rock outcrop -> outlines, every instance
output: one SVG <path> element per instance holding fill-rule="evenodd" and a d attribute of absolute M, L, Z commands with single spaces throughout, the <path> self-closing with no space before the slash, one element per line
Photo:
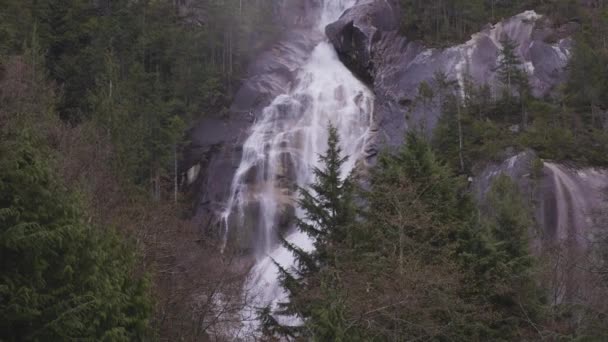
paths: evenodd
<path fill-rule="evenodd" d="M 526 201 L 534 208 L 535 217 L 540 229 L 534 237 L 536 241 L 536 247 L 556 245 L 566 242 L 571 246 L 580 249 L 586 249 L 608 208 L 608 199 L 606 192 L 608 188 L 608 171 L 600 169 L 575 167 L 571 165 L 540 160 L 533 151 L 526 151 L 511 157 L 502 163 L 487 166 L 480 174 L 475 181 L 475 191 L 477 198 L 481 200 L 490 188 L 493 180 L 499 175 L 503 174 L 508 176 L 514 180 L 518 186 Z"/>
<path fill-rule="evenodd" d="M 556 30 L 548 20 L 532 11 L 526 12 L 485 28 L 463 44 L 443 49 L 425 47 L 422 43 L 409 40 L 398 33 L 400 8 L 396 2 L 384 0 L 366 0 L 348 10 L 338 21 L 326 27 L 326 32 L 345 64 L 357 75 L 372 87 L 376 95 L 375 117 L 377 134 L 375 145 L 370 148 L 370 156 L 384 146 L 397 146 L 402 143 L 405 129 L 423 127 L 430 132 L 438 119 L 438 107 L 424 108 L 415 105 L 419 84 L 424 81 L 431 83 L 435 72 L 444 71 L 450 79 L 456 80 L 462 85 L 467 74 L 478 84 L 495 85 L 501 38 L 507 36 L 519 45 L 519 53 L 527 69 L 534 95 L 545 96 L 564 79 L 564 68 L 570 54 L 572 40 L 568 36 L 576 27 L 572 23 Z"/>
<path fill-rule="evenodd" d="M 374 65 L 373 57 L 378 44 L 384 33 L 396 31 L 399 26 L 399 18 L 396 11 L 399 7 L 387 1 L 364 1 L 345 12 L 339 20 L 326 27 L 326 34 L 336 49 L 344 64 L 358 77 L 369 85 L 373 85 L 377 70 Z"/>
<path fill-rule="evenodd" d="M 339 20 L 326 27 L 327 35 L 345 64 L 358 76 L 371 86 L 376 94 L 375 113 L 376 136 L 368 150 L 371 157 L 381 148 L 401 145 L 406 130 L 419 126 L 432 130 L 440 114 L 436 105 L 423 111 L 416 107 L 415 102 L 421 82 L 432 84 L 435 71 L 442 71 L 451 79 L 463 84 L 466 76 L 476 83 L 497 87 L 496 72 L 500 57 L 501 39 L 506 36 L 518 44 L 518 52 L 527 70 L 534 96 L 550 95 L 555 86 L 564 81 L 566 65 L 570 56 L 572 44 L 571 35 L 577 30 L 577 24 L 570 23 L 556 29 L 549 20 L 531 10 L 487 27 L 463 44 L 443 49 L 425 47 L 422 43 L 409 40 L 398 33 L 400 10 L 397 1 L 365 0 L 350 9 Z M 560 164 L 540 161 L 532 150 L 511 157 L 501 164 L 491 165 L 476 176 L 474 187 L 478 198 L 482 198 L 496 176 L 503 173 L 513 178 L 535 208 L 536 220 L 540 226 L 537 246 L 567 241 L 583 249 L 593 229 L 593 213 L 608 203 L 602 194 L 608 183 L 608 172 L 590 169 L 577 169 Z"/>

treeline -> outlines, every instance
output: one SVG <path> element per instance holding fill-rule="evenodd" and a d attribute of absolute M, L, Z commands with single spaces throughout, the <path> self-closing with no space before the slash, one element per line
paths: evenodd
<path fill-rule="evenodd" d="M 414 40 L 419 39 L 432 46 L 449 46 L 467 41 L 473 33 L 479 32 L 486 24 L 493 24 L 523 11 L 534 9 L 551 17 L 556 25 L 572 20 L 577 20 L 581 8 L 579 0 L 552 0 L 548 1 L 536 0 L 518 0 L 514 1 L 492 0 L 443 0 L 433 1 L 411 0 L 400 0 L 403 11 L 401 26 L 401 32 L 407 37 Z"/>
<path fill-rule="evenodd" d="M 260 309 L 261 333 L 268 338 L 303 338 L 315 341 L 401 341 L 418 340 L 485 341 L 558 340 L 563 339 L 602 340 L 608 337 L 602 311 L 596 311 L 596 302 L 556 302 L 549 299 L 548 281 L 556 281 L 544 260 L 532 256 L 529 238 L 536 227 L 530 205 L 520 193 L 515 182 L 503 174 L 495 179 L 481 206 L 477 206 L 469 194 L 466 181 L 440 160 L 427 141 L 415 132 L 409 134 L 403 147 L 396 153 L 382 155 L 372 174 L 369 190 L 357 189 L 354 178 L 341 179 L 339 169 L 347 158 L 342 155 L 336 130 L 330 127 L 328 150 L 320 157 L 323 167 L 315 170 L 316 181 L 308 188 L 300 190 L 300 204 L 306 214 L 298 222 L 298 228 L 314 239 L 315 251 L 307 252 L 284 240 L 284 245 L 295 255 L 296 265 L 288 270 L 278 263 L 282 283 L 289 295 L 289 302 Z M 602 276 L 606 260 L 600 258 L 594 266 L 598 289 L 606 289 L 608 285 Z M 302 318 L 303 324 L 287 325 L 281 316 Z"/>
<path fill-rule="evenodd" d="M 236 287 L 237 277 L 211 247 L 202 249 L 204 242 L 181 216 L 184 210 L 174 196 L 175 164 L 185 128 L 200 116 L 224 111 L 250 57 L 274 36 L 271 1 L 162 1 L 17 0 L 0 0 L 0 201 L 0 340 L 13 341 L 39 340 L 50 341 L 74 339 L 124 341 L 149 340 L 159 337 L 169 340 L 202 340 L 225 308 L 215 308 L 216 302 L 191 304 L 198 298 Z M 210 260 L 208 264 L 183 262 L 191 259 Z M 226 299 L 223 305 L 235 305 Z"/>
<path fill-rule="evenodd" d="M 608 44 L 607 40 L 608 24 L 608 6 L 602 2 L 549 1 L 534 6 L 533 2 L 503 2 L 512 6 L 514 10 L 536 8 L 545 9 L 553 7 L 563 10 L 548 13 L 556 23 L 560 14 L 569 14 L 560 18 L 574 20 L 580 28 L 574 36 L 574 44 L 566 72 L 567 80 L 543 98 L 533 97 L 528 73 L 518 52 L 518 46 L 506 36 L 500 37 L 501 49 L 495 77 L 492 84 L 477 84 L 466 74 L 462 82 L 449 79 L 442 70 L 437 70 L 432 80 L 420 84 L 414 106 L 426 108 L 434 104 L 442 113 L 434 133 L 434 147 L 441 151 L 448 162 L 462 173 L 473 174 L 475 167 L 486 162 L 504 159 L 506 149 L 523 150 L 529 148 L 535 150 L 541 158 L 565 161 L 574 161 L 582 165 L 608 166 Z M 473 2 L 468 1 L 467 6 L 480 7 Z M 443 42 L 450 42 L 461 39 L 453 37 Z M 428 10 L 435 7 L 421 3 Z M 486 9 L 491 7 L 489 2 L 484 2 Z M 437 42 L 434 37 L 422 38 Z"/>
<path fill-rule="evenodd" d="M 437 71 L 433 80 L 422 85 L 419 92 L 426 102 L 434 102 L 441 110 L 442 114 L 434 135 L 434 146 L 443 152 L 447 161 L 464 173 L 471 174 L 475 166 L 488 161 L 496 161 L 504 158 L 504 151 L 510 148 L 518 150 L 534 149 L 541 158 L 563 161 L 573 161 L 583 165 L 598 166 L 608 166 L 608 47 L 606 43 L 605 33 L 608 28 L 608 15 L 603 6 L 588 12 L 581 24 L 581 30 L 576 36 L 571 58 L 567 67 L 567 81 L 545 98 L 533 98 L 528 74 L 517 51 L 517 46 L 506 37 L 501 41 L 502 46 L 495 84 L 477 85 L 466 74 L 462 90 L 458 83 L 447 79 L 441 71 Z"/>
<path fill-rule="evenodd" d="M 151 335 L 149 326 L 153 305 L 148 278 L 143 272 L 137 272 L 141 257 L 134 249 L 134 241 L 116 233 L 114 227 L 97 225 L 98 221 L 91 222 L 96 213 L 87 206 L 94 201 L 84 201 L 83 196 L 94 196 L 100 193 L 79 193 L 68 188 L 78 182 L 63 176 L 76 171 L 69 161 L 60 157 L 58 151 L 70 158 L 66 144 L 69 140 L 67 134 L 72 132 L 61 123 L 53 109 L 57 99 L 38 63 L 33 66 L 22 56 L 14 56 L 5 64 L 0 84 L 0 256 L 2 261 L 0 269 L 0 339 L 8 341 L 52 341 L 76 339 L 130 341 L 142 340 Z M 90 166 L 80 164 L 78 177 L 87 177 Z M 94 186 L 97 177 L 90 177 L 88 186 Z M 113 183 L 103 184 L 111 188 Z"/>
<path fill-rule="evenodd" d="M 125 176 L 141 184 L 151 181 L 155 183 L 170 170 L 175 146 L 181 139 L 184 126 L 204 114 L 221 112 L 225 109 L 252 52 L 272 36 L 272 1 L 203 1 L 184 6 L 178 1 L 115 1 L 63 0 L 25 1 L 2 0 L 2 23 L 0 27 L 0 52 L 4 57 L 23 54 L 26 48 L 32 50 L 27 62 L 43 61 L 43 69 L 61 90 L 56 110 L 63 120 L 76 124 L 91 120 L 108 133 L 119 150 L 118 167 L 125 172 Z"/>

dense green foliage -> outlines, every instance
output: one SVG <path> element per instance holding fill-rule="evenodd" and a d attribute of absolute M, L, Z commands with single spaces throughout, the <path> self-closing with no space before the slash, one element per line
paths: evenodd
<path fill-rule="evenodd" d="M 473 267 L 475 277 L 469 281 L 476 284 L 475 288 L 481 298 L 488 300 L 496 315 L 490 325 L 498 334 L 493 338 L 521 338 L 522 332 L 516 332 L 522 325 L 530 329 L 539 322 L 546 307 L 544 290 L 536 285 L 534 259 L 530 253 L 529 236 L 536 231 L 529 204 L 524 202 L 515 182 L 505 175 L 500 175 L 494 181 L 484 204 L 481 205 L 483 213 L 479 225 L 484 243 L 482 248 L 473 249 L 463 257 Z"/>
<path fill-rule="evenodd" d="M 170 340 L 205 339 L 206 331 L 220 320 L 217 301 L 192 301 L 226 293 L 227 269 L 184 270 L 184 259 L 203 260 L 174 252 L 188 246 L 200 253 L 199 231 L 180 240 L 167 232 L 177 231 L 174 206 L 159 214 L 140 193 L 151 184 L 153 199 L 159 201 L 172 173 L 185 128 L 200 115 L 223 114 L 251 55 L 273 36 L 271 0 L 201 1 L 196 9 L 171 0 L 0 0 L 0 267 L 0 340 L 83 340 L 132 341 L 149 339 L 160 333 Z M 477 85 L 465 78 L 463 89 L 439 71 L 432 82 L 421 82 L 417 99 L 425 112 L 438 103 L 443 113 L 431 145 L 417 134 L 409 134 L 403 147 L 394 153 L 381 155 L 370 177 L 369 189 L 357 191 L 353 178 L 342 179 L 340 169 L 348 156 L 343 156 L 336 130 L 330 126 L 327 152 L 319 157 L 323 166 L 314 170 L 315 182 L 300 191 L 299 205 L 306 214 L 296 225 L 314 240 L 315 250 L 309 253 L 284 240 L 282 244 L 296 256 L 296 268 L 279 270 L 290 300 L 274 312 L 269 308 L 261 309 L 262 332 L 270 338 L 285 336 L 322 341 L 438 340 L 443 341 L 529 340 L 565 337 L 602 341 L 606 337 L 605 306 L 582 303 L 548 306 L 539 275 L 540 261 L 530 256 L 529 235 L 536 228 L 529 206 L 508 176 L 498 176 L 478 208 L 470 196 L 467 182 L 456 174 L 474 174 L 475 168 L 489 161 L 503 159 L 505 151 L 532 148 L 542 157 L 608 167 L 608 10 L 604 1 L 550 0 L 447 0 L 435 1 L 403 0 L 402 33 L 435 47 L 462 42 L 485 25 L 529 8 L 548 14 L 556 25 L 572 20 L 580 24 L 566 84 L 544 100 L 531 97 L 527 76 L 514 43 L 503 38 L 497 85 Z M 160 260 L 163 275 L 154 289 L 165 305 L 156 307 L 159 315 L 150 325 L 153 298 L 144 269 Z M 606 296 L 606 238 L 602 235 L 593 271 L 601 276 L 596 298 Z M 303 326 L 281 326 L 279 315 L 299 315 L 304 321 Z M 203 256 L 216 254 L 209 247 Z M 88 178 L 80 183 L 70 178 Z"/>
<path fill-rule="evenodd" d="M 417 101 L 427 108 L 433 102 L 442 108 L 442 115 L 435 133 L 435 146 L 451 164 L 462 172 L 471 173 L 473 167 L 481 162 L 502 159 L 507 148 L 519 150 L 530 148 L 538 152 L 542 158 L 574 161 L 584 164 L 608 166 L 608 123 L 608 47 L 606 39 L 608 28 L 608 8 L 604 2 L 581 2 L 566 0 L 542 1 L 404 1 L 403 30 L 408 37 L 419 38 L 432 45 L 447 45 L 466 40 L 469 35 L 480 30 L 485 23 L 494 22 L 525 9 L 534 9 L 549 16 L 556 26 L 571 20 L 580 25 L 568 70 L 568 79 L 565 85 L 544 99 L 532 98 L 527 73 L 517 53 L 517 46 L 506 37 L 502 37 L 501 59 L 497 68 L 497 84 L 478 85 L 466 78 L 462 89 L 439 71 L 432 84 L 421 84 Z"/>
<path fill-rule="evenodd" d="M 49 75 L 61 89 L 57 111 L 62 118 L 74 124 L 92 120 L 110 135 L 119 153 L 115 161 L 126 177 L 141 184 L 152 181 L 157 185 L 172 167 L 175 145 L 181 142 L 185 126 L 201 115 L 223 112 L 244 70 L 247 58 L 271 36 L 272 26 L 268 19 L 272 14 L 271 1 L 246 2 L 233 0 L 203 2 L 200 8 L 184 7 L 176 1 L 126 1 L 53 0 L 31 1 L 1 0 L 0 6 L 3 10 L 0 28 L 0 63 L 7 56 L 22 54 L 25 47 L 35 45 L 42 55 Z"/>
<path fill-rule="evenodd" d="M 530 148 L 536 151 L 542 158 L 575 161 L 582 164 L 602 166 L 608 165 L 608 134 L 606 130 L 608 117 L 608 81 L 608 48 L 603 38 L 608 25 L 608 12 L 602 8 L 586 9 L 581 30 L 577 36 L 572 57 L 568 67 L 568 82 L 551 96 L 543 99 L 533 98 L 530 94 L 528 78 L 512 42 L 505 40 L 498 72 L 499 85 L 476 85 L 466 78 L 463 91 L 464 100 L 454 84 L 447 88 L 437 76 L 433 84 L 433 89 L 443 89 L 444 96 L 435 98 L 443 113 L 435 133 L 435 146 L 452 166 L 459 166 L 463 172 L 470 172 L 475 165 L 492 160 L 500 160 L 508 148 L 519 150 Z M 492 95 L 492 88 L 496 89 L 496 96 Z"/>
<path fill-rule="evenodd" d="M 185 274 L 201 270 L 179 268 L 179 272 L 167 271 L 175 266 L 177 252 L 202 253 L 199 249 L 182 247 L 195 239 L 188 235 L 190 227 L 179 218 L 182 212 L 172 196 L 177 185 L 176 164 L 186 128 L 203 115 L 223 115 L 250 58 L 274 36 L 272 0 L 245 1 L 235 0 L 190 2 L 167 0 L 0 0 L 0 250 L 2 269 L 0 275 L 0 341 L 33 341 L 84 340 L 129 341 L 149 339 L 158 335 L 171 340 L 204 338 L 205 328 L 199 319 L 217 303 L 190 305 L 193 295 L 227 283 L 223 278 L 187 280 Z M 154 279 L 153 287 L 148 286 L 146 278 Z M 221 273 L 217 267 L 207 272 Z"/>
<path fill-rule="evenodd" d="M 440 163 L 428 144 L 416 134 L 410 134 L 404 147 L 396 154 L 382 156 L 372 176 L 371 190 L 362 194 L 365 204 L 356 217 L 344 208 L 353 208 L 350 192 L 331 185 L 340 184 L 339 171 L 340 160 L 337 142 L 332 133 L 328 152 L 323 158 L 325 165 L 312 187 L 323 194 L 324 201 L 311 201 L 304 191 L 302 205 L 311 220 L 299 226 L 314 238 L 317 251 L 308 253 L 289 245 L 299 263 L 294 271 L 282 269 L 284 285 L 290 294 L 289 310 L 272 313 L 267 309 L 262 312 L 266 335 L 306 336 L 316 341 L 351 341 L 431 339 L 463 341 L 478 340 L 517 340 L 531 332 L 532 324 L 543 315 L 542 292 L 536 286 L 531 275 L 533 267 L 527 240 L 527 233 L 534 223 L 509 178 L 499 178 L 488 196 L 488 204 L 479 220 L 474 206 L 466 193 L 466 185 L 461 178 L 453 176 L 450 168 Z M 296 314 L 305 319 L 304 327 L 281 327 L 273 315 Z M 340 218 L 317 220 L 318 216 Z"/>
<path fill-rule="evenodd" d="M 140 256 L 132 241 L 117 233 L 108 225 L 100 227 L 91 222 L 92 213 L 85 210 L 85 201 L 73 191 L 68 191 L 62 174 L 64 161 L 57 152 L 66 133 L 54 110 L 57 99 L 52 87 L 48 85 L 46 68 L 35 40 L 32 47 L 25 50 L 23 56 L 13 56 L 4 61 L 0 86 L 0 304 L 1 327 L 0 339 L 10 341 L 106 340 L 117 341 L 143 340 L 152 335 L 149 326 L 153 302 L 146 274 L 137 271 L 140 261 Z"/>
<path fill-rule="evenodd" d="M 61 187 L 44 157 L 27 136 L 12 137 L 2 134 L 3 143 L 0 148 L 0 257 L 2 261 L 0 273 L 0 339 L 7 341 L 23 341 L 28 340 L 53 341 L 73 339 L 119 341 L 143 340 L 146 336 L 151 307 L 147 282 L 132 274 L 135 263 L 135 255 L 128 243 L 122 242 L 113 232 L 96 230 L 85 222 L 80 209 L 75 205 L 78 201 Z"/>
<path fill-rule="evenodd" d="M 518 0 L 512 1 L 490 0 L 441 0 L 435 1 L 413 0 L 400 0 L 403 11 L 401 26 L 401 32 L 411 39 L 420 39 L 431 46 L 447 46 L 452 44 L 461 43 L 469 39 L 470 35 L 481 30 L 485 25 L 494 23 L 526 10 L 535 9 L 550 16 L 558 23 L 563 22 L 576 17 L 580 7 L 576 0 Z"/>
<path fill-rule="evenodd" d="M 326 303 L 316 301 L 306 297 L 305 293 L 316 290 L 316 286 L 324 286 L 321 280 L 316 278 L 320 270 L 334 264 L 335 260 L 335 245 L 344 242 L 350 233 L 349 228 L 355 217 L 353 201 L 353 189 L 350 178 L 341 179 L 341 168 L 348 157 L 342 156 L 337 129 L 330 125 L 329 130 L 328 147 L 325 154 L 319 156 L 319 160 L 323 167 L 312 170 L 317 181 L 310 185 L 310 189 L 301 187 L 299 205 L 306 213 L 303 219 L 298 219 L 297 225 L 300 230 L 313 238 L 315 250 L 311 252 L 307 252 L 283 239 L 283 245 L 295 255 L 297 266 L 294 270 L 287 270 L 278 264 L 283 285 L 290 295 L 288 303 L 281 304 L 282 308 L 279 314 L 286 315 L 296 314 L 307 317 L 313 315 L 331 315 L 335 313 L 327 312 Z M 270 319 L 272 314 L 267 308 L 263 313 L 263 320 L 267 323 L 264 328 L 269 333 L 281 333 L 292 336 L 301 331 L 301 327 L 282 327 Z M 323 340 L 334 340 L 340 336 L 326 325 L 310 327 L 315 331 L 314 335 Z M 334 322 L 327 322 L 328 326 Z"/>

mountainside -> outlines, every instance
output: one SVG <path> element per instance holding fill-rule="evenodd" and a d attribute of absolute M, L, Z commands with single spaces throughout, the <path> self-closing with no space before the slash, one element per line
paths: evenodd
<path fill-rule="evenodd" d="M 446 48 L 427 48 L 419 41 L 410 41 L 398 32 L 400 7 L 397 3 L 370 0 L 363 1 L 346 11 L 340 19 L 326 28 L 327 34 L 341 58 L 361 79 L 367 80 L 376 95 L 373 143 L 367 148 L 368 158 L 389 147 L 401 146 L 406 130 L 423 128 L 426 132 L 433 132 L 442 110 L 440 102 L 432 101 L 428 106 L 420 106 L 416 101 L 421 83 L 433 84 L 436 71 L 442 71 L 447 78 L 457 82 L 459 91 L 464 93 L 465 82 L 490 85 L 491 94 L 499 94 L 501 85 L 498 74 L 501 55 L 501 39 L 508 38 L 518 47 L 517 52 L 528 76 L 532 94 L 536 98 L 555 96 L 559 86 L 563 86 L 566 80 L 569 58 L 572 54 L 574 36 L 581 25 L 571 21 L 559 26 L 552 25 L 550 19 L 532 11 L 527 11 L 493 25 L 489 25 L 482 31 L 474 34 L 467 43 Z M 491 186 L 490 176 L 506 173 L 520 183 L 523 191 L 531 197 L 539 196 L 530 202 L 537 204 L 536 216 L 542 229 L 541 236 L 548 236 L 551 244 L 570 239 L 587 240 L 591 234 L 593 215 L 605 207 L 602 191 L 608 186 L 601 170 L 596 171 L 597 177 L 586 176 L 590 170 L 580 169 L 578 179 L 564 181 L 562 171 L 575 172 L 576 168 L 546 162 L 538 187 L 543 190 L 534 192 L 526 180 L 532 177 L 532 164 L 539 157 L 524 154 L 511 156 L 500 166 L 481 170 L 477 184 L 485 192 Z M 594 199 L 582 202 L 581 196 L 573 193 L 584 194 Z M 574 232 L 556 232 L 556 230 L 573 228 Z"/>
<path fill-rule="evenodd" d="M 404 7 L 407 1 L 364 0 L 355 2 L 335 21 L 324 27 L 325 34 L 345 66 L 374 93 L 370 129 L 364 136 L 364 155 L 357 163 L 359 181 L 374 189 L 373 177 L 385 152 L 398 153 L 409 131 L 428 137 L 438 156 L 467 178 L 481 216 L 481 226 L 498 210 L 485 204 L 495 192 L 504 175 L 512 179 L 517 195 L 496 201 L 521 201 L 525 212 L 521 212 L 527 249 L 543 262 L 541 277 L 552 277 L 545 288 L 549 303 L 560 305 L 578 300 L 589 303 L 602 294 L 591 272 L 579 270 L 581 260 L 595 259 L 608 201 L 605 197 L 608 180 L 604 157 L 584 149 L 588 143 L 605 152 L 601 108 L 595 118 L 576 117 L 581 102 L 573 103 L 572 74 L 581 72 L 571 67 L 580 57 L 580 43 L 575 42 L 587 28 L 580 18 L 542 15 L 547 8 L 540 5 L 483 27 L 462 43 L 439 43 L 419 32 L 425 39 L 409 39 L 403 26 L 411 12 Z M 311 2 L 286 14 L 298 18 L 277 43 L 254 62 L 226 118 L 205 118 L 192 133 L 193 142 L 187 167 L 202 170 L 191 191 L 198 193 L 197 220 L 203 232 L 254 258 L 260 237 L 277 234 L 288 241 L 285 248 L 294 252 L 296 265 L 309 262 L 298 248 L 308 249 L 294 228 L 301 213 L 286 203 L 297 195 L 293 182 L 301 164 L 288 151 L 278 160 L 273 159 L 274 147 L 260 139 L 256 151 L 261 164 L 246 164 L 249 146 L 242 145 L 253 138 L 261 122 L 274 122 L 269 113 L 277 106 L 281 119 L 308 115 L 306 110 L 274 99 L 296 94 L 303 81 L 298 74 L 310 59 L 311 50 L 324 38 L 311 33 L 306 14 L 319 15 L 319 5 Z M 288 279 L 292 264 L 278 246 L 268 254 L 279 269 L 279 275 L 274 275 L 272 262 L 257 260 L 248 285 L 268 287 L 262 297 L 279 293 L 272 278 Z M 270 212 L 264 190 L 250 190 L 278 186 L 282 198 Z M 230 215 L 235 196 L 247 198 L 238 223 Z M 299 291 L 285 285 L 292 302 L 300 300 Z M 324 91 L 339 101 L 343 90 L 339 87 Z M 305 108 L 312 104 L 296 97 L 297 105 Z M 277 179 L 272 173 L 272 162 L 280 169 Z M 594 132 L 582 139 L 582 128 Z M 571 140 L 555 143 L 561 134 Z M 595 5 L 581 4 L 582 12 Z M 291 145 L 285 140 L 280 149 Z M 318 100 L 310 97 L 315 108 Z"/>
<path fill-rule="evenodd" d="M 608 2 L 599 0 L 111 0 L 0 0 L 0 341 L 102 340 L 107 341 L 601 341 L 608 340 L 608 25 Z"/>
<path fill-rule="evenodd" d="M 422 42 L 409 40 L 399 32 L 399 16 L 403 11 L 397 1 L 365 0 L 350 8 L 335 22 L 328 25 L 325 30 L 330 41 L 347 67 L 373 90 L 375 97 L 372 132 L 366 145 L 366 158 L 371 161 L 385 148 L 395 148 L 401 145 L 407 131 L 422 128 L 429 136 L 435 128 L 442 109 L 438 101 L 434 100 L 423 106 L 419 100 L 419 87 L 421 83 L 432 84 L 437 70 L 445 73 L 447 78 L 456 81 L 462 93 L 466 82 L 490 85 L 491 94 L 499 94 L 498 66 L 500 59 L 501 40 L 505 35 L 515 43 L 529 77 L 532 94 L 539 99 L 556 93 L 566 80 L 566 67 L 572 52 L 573 38 L 580 25 L 575 22 L 567 22 L 558 26 L 553 25 L 550 19 L 530 10 L 485 28 L 463 44 L 445 48 L 426 48 Z M 259 56 L 249 69 L 248 76 L 237 94 L 229 115 L 221 118 L 206 117 L 192 133 L 192 147 L 187 168 L 203 156 L 203 174 L 198 181 L 201 187 L 198 212 L 205 228 L 214 231 L 220 223 L 217 216 L 223 209 L 232 176 L 240 159 L 240 147 L 247 136 L 247 131 L 271 100 L 293 86 L 295 71 L 302 65 L 318 39 L 306 35 L 306 24 L 299 24 L 284 33 L 282 38 L 268 51 Z M 309 23 L 311 19 L 302 19 L 316 14 L 314 7 L 306 5 L 285 10 L 295 23 Z M 504 158 L 511 158 L 506 152 Z"/>

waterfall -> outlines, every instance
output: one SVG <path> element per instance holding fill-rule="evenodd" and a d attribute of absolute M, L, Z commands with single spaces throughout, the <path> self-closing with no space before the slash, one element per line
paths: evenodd
<path fill-rule="evenodd" d="M 544 233 L 543 247 L 549 257 L 544 259 L 549 262 L 553 270 L 552 281 L 550 285 L 551 297 L 554 304 L 575 301 L 579 296 L 593 293 L 595 284 L 591 281 L 594 275 L 589 270 L 590 261 L 595 258 L 594 254 L 598 252 L 598 246 L 596 242 L 597 234 L 604 232 L 607 208 L 606 185 L 608 181 L 608 174 L 605 170 L 590 168 L 577 168 L 568 165 L 545 161 L 544 166 L 545 179 L 541 185 L 541 196 L 538 202 L 541 207 L 539 219 Z"/>
<path fill-rule="evenodd" d="M 343 153 L 350 156 L 342 171 L 343 176 L 349 174 L 363 155 L 372 117 L 374 99 L 372 94 L 340 61 L 333 47 L 322 36 L 325 25 L 336 19 L 357 0 L 325 0 L 322 4 L 317 24 L 311 30 L 310 34 L 319 36 L 320 40 L 307 60 L 296 73 L 295 81 L 290 90 L 274 99 L 254 124 L 243 147 L 241 162 L 232 181 L 231 192 L 222 216 L 224 225 L 224 241 L 228 241 L 230 234 L 240 235 L 233 230 L 244 229 L 252 233 L 241 238 L 250 239 L 256 262 L 252 269 L 245 288 L 254 298 L 254 306 L 264 306 L 285 299 L 285 294 L 278 281 L 278 272 L 273 260 L 288 269 L 294 264 L 293 255 L 280 245 L 278 237 L 281 233 L 291 242 L 306 250 L 312 248 L 312 241 L 293 227 L 293 216 L 302 214 L 295 204 L 297 196 L 297 187 L 309 185 L 314 179 L 310 168 L 318 166 L 318 157 L 327 147 L 327 127 L 330 122 L 337 128 Z"/>

